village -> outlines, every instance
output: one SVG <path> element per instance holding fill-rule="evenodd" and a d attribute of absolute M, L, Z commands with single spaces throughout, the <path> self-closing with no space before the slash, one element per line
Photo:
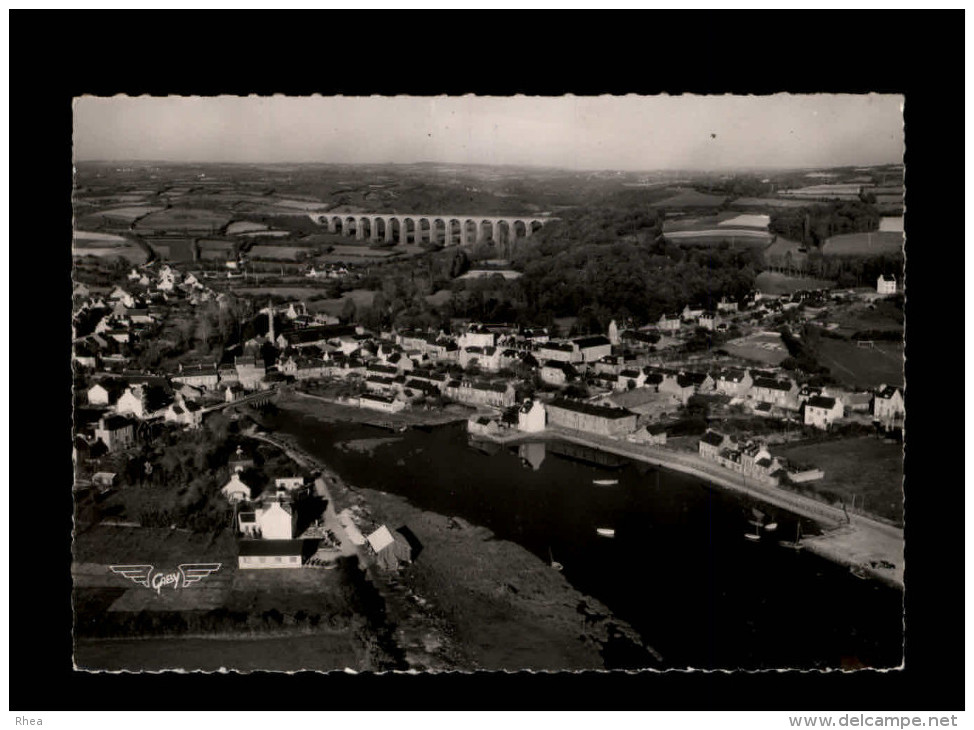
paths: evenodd
<path fill-rule="evenodd" d="M 818 432 L 830 438 L 900 438 L 905 410 L 902 389 L 897 384 L 859 390 L 812 377 L 804 380 L 779 365 L 789 353 L 783 338 L 809 320 L 827 326 L 829 307 L 869 306 L 896 293 L 896 282 L 881 276 L 874 291 L 805 291 L 782 297 L 753 292 L 745 300 L 686 305 L 682 311 L 663 315 L 655 325 L 634 329 L 611 322 L 606 333 L 552 339 L 545 328 L 466 322 L 453 331 L 369 331 L 354 322 L 309 313 L 301 300 L 259 308 L 253 336 L 225 347 L 222 359 L 182 359 L 171 368 L 133 368 L 141 351 L 153 345 L 172 313 L 216 312 L 216 320 L 240 316 L 229 294 L 207 287 L 200 276 L 168 264 L 151 264 L 134 270 L 108 292 L 92 292 L 83 283 L 75 286 L 76 322 L 87 321 L 90 332 L 75 339 L 73 356 L 78 392 L 74 452 L 79 485 L 111 490 L 117 476 L 109 470 L 112 457 L 135 447 L 157 428 L 199 430 L 210 413 L 243 407 L 260 407 L 285 393 L 375 414 L 374 423 L 403 429 L 413 422 L 403 418 L 465 420 L 471 437 L 505 443 L 542 437 L 579 439 L 601 449 L 607 440 L 625 447 L 621 453 L 676 467 L 690 457 L 746 484 L 799 492 L 802 500 L 817 500 L 850 512 L 873 516 L 861 502 L 815 488 L 829 470 L 793 460 L 775 452 Z M 241 569 L 327 564 L 351 545 L 392 568 L 410 557 L 409 541 L 384 526 L 359 528 L 351 514 L 299 516 L 311 497 L 325 498 L 325 484 L 289 474 L 276 474 L 263 492 L 256 494 L 241 475 L 251 463 L 239 449 L 227 465 L 230 479 L 219 491 L 233 515 Z M 706 337 L 720 338 L 702 353 L 693 345 Z M 315 538 L 318 547 L 309 555 L 303 539 Z M 224 330 L 243 332 L 239 322 L 226 321 Z"/>

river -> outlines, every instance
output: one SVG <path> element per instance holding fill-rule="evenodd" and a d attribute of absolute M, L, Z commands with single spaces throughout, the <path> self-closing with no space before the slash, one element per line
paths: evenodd
<path fill-rule="evenodd" d="M 513 541 L 547 561 L 550 555 L 564 566 L 564 575 L 579 590 L 598 599 L 629 624 L 674 667 L 732 669 L 893 667 L 901 664 L 903 632 L 901 591 L 851 575 L 848 570 L 814 555 L 781 547 L 778 540 L 795 540 L 799 518 L 804 535 L 817 534 L 815 523 L 740 495 L 711 487 L 699 479 L 623 459 L 595 457 L 592 463 L 568 444 L 545 442 L 505 446 L 472 442 L 463 423 L 393 434 L 364 424 L 327 422 L 284 409 L 265 420 L 269 430 L 291 434 L 305 450 L 324 461 L 348 483 L 401 495 L 420 508 L 488 527 L 498 538 Z M 755 506 L 779 527 L 758 541 L 746 540 Z M 382 437 L 368 448 L 345 443 Z M 615 538 L 600 537 L 596 528 L 614 528 Z M 617 484 L 598 486 L 593 480 L 616 480 Z"/>

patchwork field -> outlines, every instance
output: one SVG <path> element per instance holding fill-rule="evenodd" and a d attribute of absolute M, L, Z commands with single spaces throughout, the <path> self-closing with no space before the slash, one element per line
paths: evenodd
<path fill-rule="evenodd" d="M 249 221 L 234 221 L 227 226 L 226 231 L 227 235 L 235 235 L 248 232 L 267 230 L 268 226 L 266 224 Z"/>
<path fill-rule="evenodd" d="M 721 206 L 727 200 L 726 196 L 720 196 L 701 193 L 692 189 L 681 189 L 674 195 L 651 204 L 651 207 L 676 208 L 700 208 L 711 207 L 715 208 Z"/>
<path fill-rule="evenodd" d="M 160 259 L 170 261 L 192 261 L 194 257 L 193 250 L 193 239 L 189 238 L 151 238 L 146 241 Z"/>
<path fill-rule="evenodd" d="M 116 243 L 121 246 L 126 240 L 124 237 L 113 234 L 97 232 L 79 231 L 75 231 L 73 236 L 76 247 L 82 247 L 90 245 L 105 246 L 110 243 Z"/>
<path fill-rule="evenodd" d="M 827 240 L 823 247 L 823 254 L 828 255 L 867 255 L 894 254 L 902 251 L 903 243 L 903 233 L 894 231 L 877 231 L 879 232 L 847 234 L 832 237 Z"/>
<path fill-rule="evenodd" d="M 307 257 L 313 253 L 313 249 L 305 247 L 291 246 L 263 245 L 254 245 L 248 252 L 248 256 L 253 259 L 274 260 L 297 261 Z"/>
<path fill-rule="evenodd" d="M 805 201 L 789 199 L 743 197 L 736 199 L 730 203 L 731 207 L 747 208 L 754 207 L 762 208 L 766 207 L 789 208 L 787 207 L 799 208 L 809 204 Z"/>
<path fill-rule="evenodd" d="M 81 246 L 74 246 L 72 249 L 72 255 L 76 257 L 92 256 L 100 258 L 105 258 L 120 257 L 125 259 L 135 265 L 140 265 L 146 262 L 148 256 L 144 249 L 137 245 L 133 244 L 124 244 L 126 245 L 106 246 L 93 246 L 89 245 Z"/>
<path fill-rule="evenodd" d="M 91 213 L 89 215 L 98 217 L 119 219 L 131 222 L 132 221 L 148 214 L 164 210 L 164 208 L 157 206 L 129 206 L 125 207 L 106 209 Z"/>
<path fill-rule="evenodd" d="M 137 223 L 138 230 L 153 231 L 202 231 L 211 232 L 221 229 L 227 224 L 229 217 L 226 213 L 206 209 L 186 208 L 172 208 L 148 214 Z"/>

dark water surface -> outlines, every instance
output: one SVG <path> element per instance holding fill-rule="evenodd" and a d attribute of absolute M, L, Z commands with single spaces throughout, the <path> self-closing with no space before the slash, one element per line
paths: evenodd
<path fill-rule="evenodd" d="M 395 434 L 362 424 L 324 422 L 284 409 L 268 420 L 270 430 L 293 435 L 302 447 L 325 462 L 350 484 L 402 495 L 417 507 L 482 525 L 548 560 L 550 552 L 564 567 L 564 575 L 577 589 L 598 599 L 640 632 L 646 642 L 662 654 L 668 666 L 706 668 L 845 668 L 898 666 L 902 656 L 902 594 L 898 590 L 851 575 L 847 569 L 813 555 L 784 548 L 777 541 L 795 539 L 798 516 L 707 485 L 698 479 L 637 462 L 609 460 L 591 454 L 599 463 L 585 462 L 586 454 L 569 445 L 540 442 L 516 447 L 472 443 L 463 423 Z M 745 539 L 754 507 L 759 507 L 780 526 L 757 543 Z M 389 438 L 400 440 L 383 443 L 370 452 L 342 447 L 347 440 Z M 819 532 L 813 522 L 801 517 L 803 534 Z M 599 537 L 596 528 L 614 528 L 615 538 Z M 593 485 L 597 479 L 618 479 L 616 486 Z"/>

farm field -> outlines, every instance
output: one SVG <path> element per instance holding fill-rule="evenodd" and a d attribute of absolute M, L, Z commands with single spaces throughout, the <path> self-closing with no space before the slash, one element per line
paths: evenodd
<path fill-rule="evenodd" d="M 93 217 L 114 218 L 131 222 L 136 219 L 151 213 L 164 210 L 164 208 L 157 206 L 128 206 L 126 207 L 106 209 L 86 214 Z"/>
<path fill-rule="evenodd" d="M 903 233 L 894 231 L 879 231 L 881 232 L 847 234 L 831 237 L 825 243 L 822 250 L 825 255 L 869 255 L 894 254 L 902 251 L 903 243 Z"/>
<path fill-rule="evenodd" d="M 124 237 L 112 234 L 97 232 L 79 231 L 75 231 L 73 236 L 76 246 L 80 246 L 89 245 L 85 242 L 94 241 L 103 244 L 109 242 L 117 242 L 121 243 L 126 240 Z"/>
<path fill-rule="evenodd" d="M 879 232 L 897 232 L 902 233 L 904 230 L 904 220 L 903 216 L 884 216 L 880 219 Z"/>
<path fill-rule="evenodd" d="M 268 226 L 266 224 L 249 221 L 234 221 L 227 226 L 226 231 L 226 235 L 235 235 L 247 232 L 262 231 L 267 230 Z"/>
<path fill-rule="evenodd" d="M 721 348 L 733 356 L 776 366 L 788 357 L 788 352 L 779 334 L 770 332 L 756 334 L 726 342 Z"/>
<path fill-rule="evenodd" d="M 827 319 L 840 325 L 836 333 L 845 336 L 850 336 L 858 332 L 869 330 L 894 331 L 903 332 L 903 311 L 891 302 L 884 300 L 878 300 L 870 306 L 860 303 L 832 309 Z"/>
<path fill-rule="evenodd" d="M 124 244 L 126 245 L 106 246 L 74 246 L 72 249 L 72 255 L 76 257 L 92 256 L 102 258 L 120 257 L 125 259 L 135 265 L 140 265 L 146 262 L 148 255 L 142 247 L 134 244 Z"/>
<path fill-rule="evenodd" d="M 835 282 L 821 279 L 788 276 L 777 272 L 766 271 L 759 273 L 755 279 L 755 288 L 762 293 L 779 295 L 792 293 L 801 290 L 830 289 L 835 286 Z"/>
<path fill-rule="evenodd" d="M 903 200 L 903 194 L 896 194 L 894 195 L 876 195 L 876 202 L 879 204 L 902 204 Z"/>
<path fill-rule="evenodd" d="M 309 256 L 315 251 L 311 248 L 294 246 L 262 245 L 253 245 L 248 252 L 248 256 L 252 259 L 297 261 Z"/>
<path fill-rule="evenodd" d="M 250 238 L 264 236 L 277 238 L 282 237 L 287 237 L 293 235 L 292 232 L 284 230 L 262 230 L 258 231 L 250 231 L 240 232 L 232 235 Z"/>
<path fill-rule="evenodd" d="M 274 296 L 299 300 L 303 300 L 315 296 L 321 296 L 324 290 L 309 284 L 308 286 L 267 286 L 237 287 L 232 290 L 234 294 L 242 296 L 261 297 Z M 309 309 L 314 309 L 310 303 L 309 304 Z"/>
<path fill-rule="evenodd" d="M 212 232 L 223 228 L 229 220 L 229 215 L 219 212 L 205 209 L 185 208 L 172 208 L 148 214 L 137 223 L 137 229 L 148 231 L 203 231 Z"/>
<path fill-rule="evenodd" d="M 760 247 L 767 245 L 772 239 L 772 235 L 766 231 L 761 231 L 750 229 L 732 229 L 720 227 L 708 230 L 695 230 L 677 231 L 670 233 L 665 233 L 664 237 L 669 240 L 690 245 L 714 245 L 724 241 L 734 244 L 739 244 Z"/>
<path fill-rule="evenodd" d="M 847 386 L 861 388 L 873 388 L 883 384 L 902 385 L 904 379 L 903 342 L 875 342 L 873 347 L 867 348 L 859 347 L 856 343 L 831 338 L 821 337 L 815 347 L 815 355 L 820 364 L 828 367 L 833 378 Z"/>
<path fill-rule="evenodd" d="M 773 198 L 765 198 L 744 197 L 733 200 L 730 204 L 731 207 L 761 207 L 798 208 L 808 205 L 808 203 L 800 200 Z"/>
<path fill-rule="evenodd" d="M 664 233 L 683 231 L 708 231 L 726 227 L 749 229 L 766 231 L 770 221 L 769 216 L 761 214 L 743 214 L 733 211 L 723 211 L 715 215 L 703 216 L 692 216 L 677 218 L 668 218 L 664 223 Z"/>
<path fill-rule="evenodd" d="M 650 204 L 653 207 L 677 208 L 716 207 L 723 205 L 727 198 L 724 196 L 719 196 L 702 193 L 692 189 L 681 189 L 677 188 L 678 192 L 672 196 Z"/>
<path fill-rule="evenodd" d="M 825 479 L 802 486 L 817 492 L 830 492 L 842 498 L 848 506 L 852 506 L 852 496 L 856 494 L 856 506 L 863 499 L 867 511 L 901 524 L 903 519 L 903 454 L 901 445 L 868 436 L 830 441 L 775 446 L 775 454 L 803 464 L 810 464 L 825 471 Z"/>
<path fill-rule="evenodd" d="M 194 258 L 193 245 L 193 239 L 189 238 L 151 238 L 146 240 L 150 246 L 161 259 L 171 261 L 192 261 Z"/>

